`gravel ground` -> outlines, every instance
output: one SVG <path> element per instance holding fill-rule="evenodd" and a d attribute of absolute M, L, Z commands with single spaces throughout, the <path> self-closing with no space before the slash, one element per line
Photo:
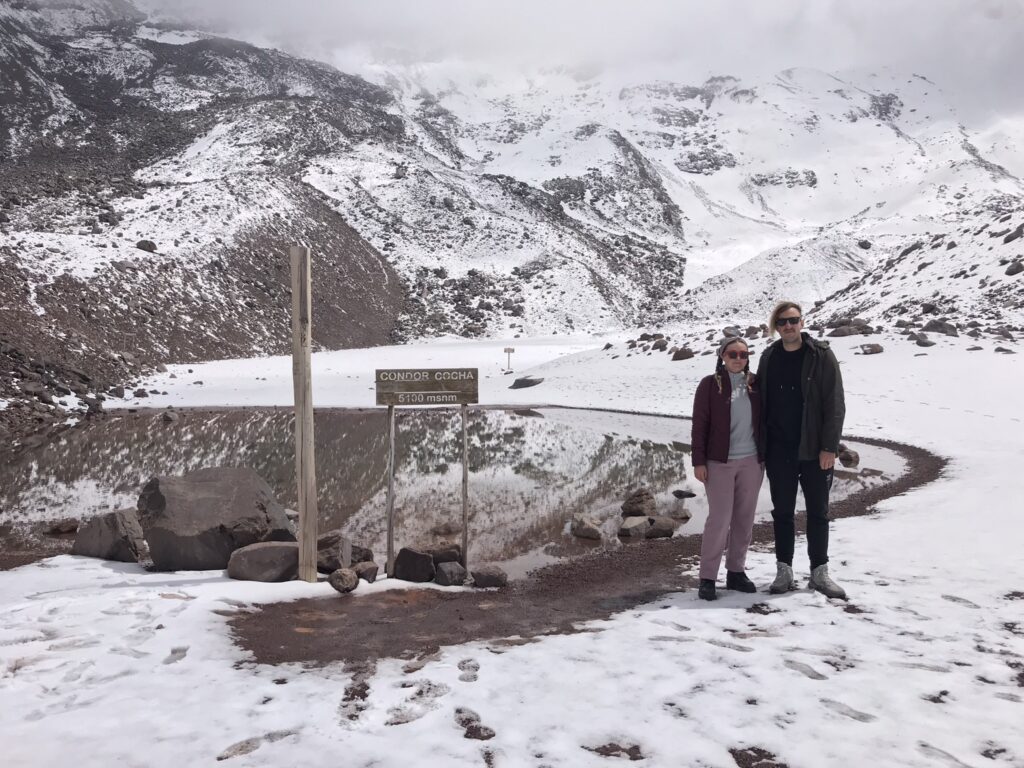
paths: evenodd
<path fill-rule="evenodd" d="M 274 664 L 297 662 L 316 664 L 343 661 L 358 665 L 389 657 L 421 658 L 437 651 L 441 646 L 495 638 L 518 638 L 507 642 L 524 643 L 544 634 L 573 632 L 575 623 L 601 619 L 674 591 L 684 591 L 694 586 L 695 578 L 678 576 L 682 562 L 699 557 L 700 536 L 692 535 L 643 542 L 572 559 L 545 567 L 499 591 L 459 592 L 420 589 L 387 591 L 372 599 L 330 597 L 264 605 L 260 611 L 238 613 L 230 623 L 237 642 L 259 663 Z M 947 461 L 923 449 L 890 441 L 850 436 L 850 440 L 892 449 L 907 460 L 907 471 L 892 483 L 860 492 L 830 506 L 833 519 L 869 514 L 877 503 L 938 479 Z M 753 530 L 753 548 L 770 551 L 774 536 L 770 523 L 758 523 Z"/>

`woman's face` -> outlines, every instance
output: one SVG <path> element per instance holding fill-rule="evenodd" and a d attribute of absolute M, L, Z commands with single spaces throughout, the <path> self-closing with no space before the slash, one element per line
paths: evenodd
<path fill-rule="evenodd" d="M 748 360 L 748 346 L 740 340 L 729 345 L 721 354 L 722 359 L 727 370 L 731 373 L 739 373 L 746 367 Z"/>

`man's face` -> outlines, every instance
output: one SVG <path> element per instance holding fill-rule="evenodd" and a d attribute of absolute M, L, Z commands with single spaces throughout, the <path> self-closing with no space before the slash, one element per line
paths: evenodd
<path fill-rule="evenodd" d="M 778 317 L 776 329 L 780 335 L 784 343 L 797 341 L 804 326 L 800 311 L 795 308 L 790 308 L 781 313 Z M 797 322 L 795 324 L 791 323 L 794 318 Z"/>

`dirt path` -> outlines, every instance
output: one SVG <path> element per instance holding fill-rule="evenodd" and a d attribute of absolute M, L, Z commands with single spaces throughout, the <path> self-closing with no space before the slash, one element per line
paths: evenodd
<path fill-rule="evenodd" d="M 596 553 L 548 566 L 500 591 L 460 592 L 415 589 L 387 591 L 371 599 L 354 599 L 337 596 L 263 605 L 260 611 L 239 613 L 230 622 L 237 643 L 252 654 L 255 662 L 269 664 L 299 662 L 322 664 L 337 661 L 360 663 L 386 657 L 415 658 L 432 654 L 442 646 L 487 639 L 521 637 L 516 644 L 544 634 L 572 632 L 577 622 L 601 619 L 674 591 L 682 591 L 692 586 L 692 580 L 679 577 L 680 563 L 699 554 L 700 536 L 692 535 L 651 541 Z M 830 506 L 834 518 L 868 514 L 877 503 L 938 479 L 947 461 L 925 450 L 905 444 L 850 436 L 848 440 L 891 449 L 907 460 L 907 471 L 892 483 L 862 491 Z M 754 546 L 770 545 L 774 538 L 770 521 L 754 525 Z"/>

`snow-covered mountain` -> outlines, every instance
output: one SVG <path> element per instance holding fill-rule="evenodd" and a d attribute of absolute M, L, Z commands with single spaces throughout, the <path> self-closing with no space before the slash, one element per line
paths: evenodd
<path fill-rule="evenodd" d="M 285 351 L 290 323 L 286 245 L 307 242 L 315 253 L 314 339 L 326 348 L 449 334 L 473 336 L 613 331 L 695 320 L 761 317 L 779 296 L 821 302 L 820 315 L 858 314 L 876 322 L 928 300 L 946 313 L 967 310 L 1010 332 L 1024 325 L 1024 278 L 1014 273 L 1024 253 L 1023 161 L 1018 148 L 1024 127 L 1010 116 L 979 133 L 966 129 L 926 75 L 793 69 L 748 82 L 721 75 L 696 84 L 554 70 L 511 79 L 425 66 L 373 70 L 369 81 L 317 63 L 148 18 L 127 0 L 36 1 L 0 4 L 0 206 L 1 399 L 18 396 L 26 369 L 49 391 L 92 395 L 129 376 L 134 364 L 206 359 Z"/>

